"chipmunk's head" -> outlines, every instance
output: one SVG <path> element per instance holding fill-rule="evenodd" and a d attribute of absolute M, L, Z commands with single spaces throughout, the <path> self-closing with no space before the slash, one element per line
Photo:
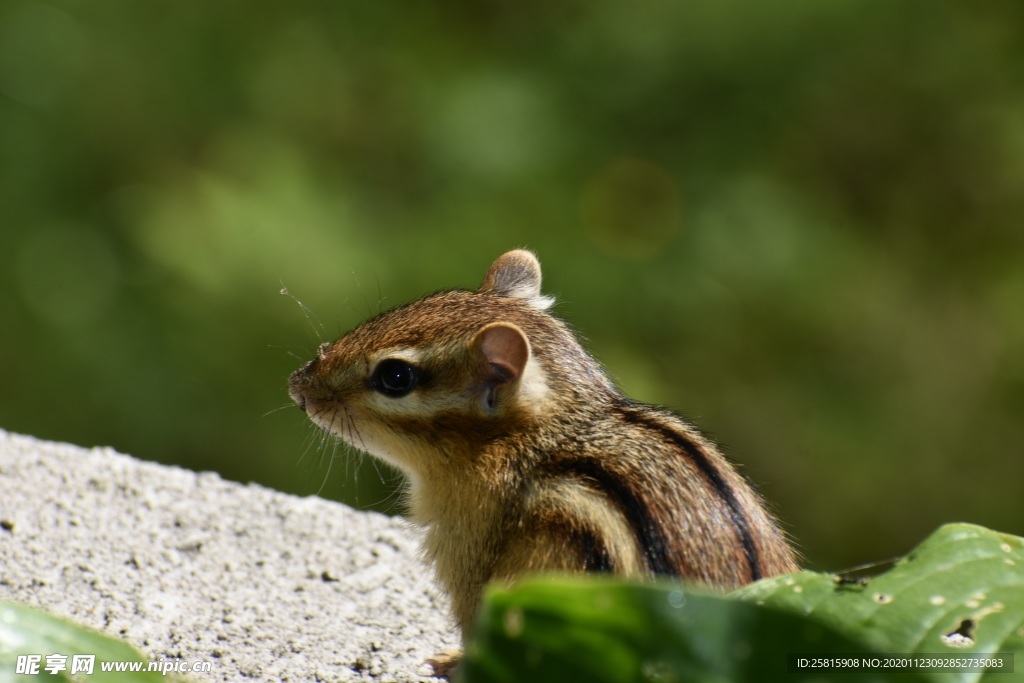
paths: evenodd
<path fill-rule="evenodd" d="M 427 473 L 425 468 L 445 466 L 479 452 L 481 445 L 530 425 L 541 418 L 553 399 L 550 355 L 580 349 L 566 327 L 544 312 L 553 301 L 540 293 L 541 273 L 537 259 L 528 251 L 518 250 L 504 254 L 490 267 L 479 291 L 452 290 L 436 293 L 384 313 L 360 325 L 339 340 L 321 346 L 316 358 L 290 376 L 288 393 L 315 423 L 351 444 L 398 466 L 414 477 Z"/>

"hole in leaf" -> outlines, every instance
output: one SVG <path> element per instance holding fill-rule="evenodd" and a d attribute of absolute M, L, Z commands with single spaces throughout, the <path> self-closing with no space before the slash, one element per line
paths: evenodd
<path fill-rule="evenodd" d="M 942 642 L 947 646 L 960 648 L 969 647 L 974 644 L 974 631 L 977 623 L 971 618 L 965 618 L 959 624 L 957 628 L 941 636 Z"/>

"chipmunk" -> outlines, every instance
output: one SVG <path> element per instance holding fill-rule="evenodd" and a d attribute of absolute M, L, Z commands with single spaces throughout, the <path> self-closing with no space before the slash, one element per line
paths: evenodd
<path fill-rule="evenodd" d="M 438 292 L 375 316 L 333 343 L 321 344 L 317 357 L 289 377 L 289 394 L 314 423 L 406 473 L 412 520 L 426 528 L 424 550 L 452 604 L 453 616 L 466 640 L 487 582 L 512 580 L 532 572 L 612 572 L 627 576 L 659 575 L 677 577 L 725 589 L 797 569 L 794 552 L 754 491 L 709 440 L 671 411 L 637 402 L 621 394 L 564 323 L 546 312 L 554 300 L 541 294 L 541 268 L 534 254 L 516 249 L 495 260 L 478 291 L 455 290 Z M 433 661 L 439 673 L 454 661 Z"/>

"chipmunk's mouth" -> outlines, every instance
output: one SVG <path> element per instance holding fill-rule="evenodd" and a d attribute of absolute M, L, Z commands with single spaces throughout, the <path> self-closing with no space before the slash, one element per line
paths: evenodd
<path fill-rule="evenodd" d="M 311 421 L 326 429 L 330 429 L 332 420 L 330 416 L 344 411 L 344 405 L 330 398 L 314 396 L 308 393 L 301 393 L 291 397 L 297 406 L 304 412 Z"/>
<path fill-rule="evenodd" d="M 297 386 L 298 382 L 290 381 L 288 390 L 289 396 L 301 410 L 309 415 L 312 419 L 315 412 L 314 409 L 319 402 L 309 396 L 307 388 L 303 386 Z"/>
<path fill-rule="evenodd" d="M 290 397 L 301 410 L 306 413 L 310 420 L 320 428 L 346 438 L 342 430 L 338 429 L 339 419 L 342 424 L 346 422 L 346 411 L 344 405 L 330 397 L 318 396 L 315 386 L 311 386 L 310 379 L 304 368 L 293 373 L 289 379 L 288 393 Z"/>
<path fill-rule="evenodd" d="M 316 421 L 316 416 L 321 413 L 325 406 L 335 403 L 333 391 L 321 381 L 318 375 L 320 358 L 310 361 L 290 375 L 288 381 L 288 394 L 298 407 Z"/>

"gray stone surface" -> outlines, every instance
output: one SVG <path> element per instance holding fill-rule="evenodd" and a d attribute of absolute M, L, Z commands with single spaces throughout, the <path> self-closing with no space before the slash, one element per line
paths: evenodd
<path fill-rule="evenodd" d="M 212 473 L 200 473 L 144 462 L 112 451 L 45 442 L 0 431 L 0 599 L 37 607 L 129 642 L 149 656 L 212 661 L 212 674 L 192 675 L 194 680 L 237 681 L 430 681 L 424 659 L 458 643 L 447 617 L 447 605 L 418 556 L 416 532 L 401 521 L 315 498 L 299 498 L 256 486 L 229 482 Z"/>

